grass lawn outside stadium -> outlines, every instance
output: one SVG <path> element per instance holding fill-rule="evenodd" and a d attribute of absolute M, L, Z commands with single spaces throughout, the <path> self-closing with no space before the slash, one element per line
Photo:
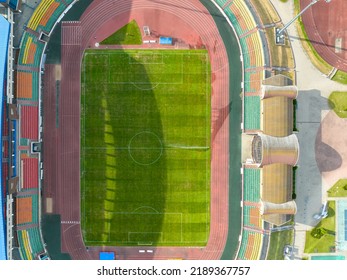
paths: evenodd
<path fill-rule="evenodd" d="M 210 223 L 211 98 L 210 64 L 207 50 L 86 50 L 82 65 L 81 133 L 81 213 L 84 242 L 87 246 L 114 245 L 118 246 L 141 245 L 166 246 L 205 246 L 208 240 Z"/>

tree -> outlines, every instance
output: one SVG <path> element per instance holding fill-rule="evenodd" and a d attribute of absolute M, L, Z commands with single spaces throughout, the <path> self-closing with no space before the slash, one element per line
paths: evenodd
<path fill-rule="evenodd" d="M 318 228 L 314 228 L 311 233 L 311 235 L 315 238 L 319 239 L 326 234 L 327 234 L 327 230 L 324 228 L 320 227 Z"/>

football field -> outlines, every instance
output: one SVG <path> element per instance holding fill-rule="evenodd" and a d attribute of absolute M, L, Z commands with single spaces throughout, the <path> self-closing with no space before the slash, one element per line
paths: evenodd
<path fill-rule="evenodd" d="M 82 64 L 81 117 L 81 218 L 84 241 L 87 246 L 115 245 L 120 246 L 142 245 L 165 246 L 205 246 L 208 240 L 210 225 L 211 97 L 211 71 L 207 50 L 86 50 Z"/>

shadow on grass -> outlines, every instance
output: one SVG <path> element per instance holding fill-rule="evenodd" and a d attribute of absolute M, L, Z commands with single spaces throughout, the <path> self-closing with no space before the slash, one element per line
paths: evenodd
<path fill-rule="evenodd" d="M 130 22 L 122 27 L 114 33 L 99 43 L 102 45 L 141 45 L 142 43 L 142 37 L 141 32 L 138 25 L 134 19 Z"/>
<path fill-rule="evenodd" d="M 153 91 L 153 85 L 142 62 L 134 56 L 120 50 L 113 56 L 103 52 L 97 53 L 93 50 L 93 56 L 85 56 L 84 60 L 86 75 L 82 81 L 85 87 L 82 91 L 82 150 L 82 172 L 81 185 L 83 198 L 82 205 L 82 227 L 86 245 L 104 245 L 108 246 L 143 245 L 153 246 L 165 243 L 165 233 L 163 229 L 167 187 L 166 153 L 163 147 L 163 133 L 161 117 Z M 174 222 L 170 225 L 172 232 L 176 232 L 181 225 Z M 124 64 L 132 65 L 135 71 L 125 71 Z M 130 81 L 137 81 L 136 84 Z"/>

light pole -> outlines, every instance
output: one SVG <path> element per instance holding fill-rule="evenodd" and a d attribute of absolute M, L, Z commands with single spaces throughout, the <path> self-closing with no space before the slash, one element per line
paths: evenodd
<path fill-rule="evenodd" d="M 297 15 L 291 20 L 282 28 L 281 29 L 277 28 L 275 30 L 275 40 L 276 44 L 279 44 L 284 45 L 284 34 L 282 34 L 291 24 L 307 10 L 312 6 L 318 2 L 320 1 L 318 0 L 312 0 L 312 2 L 308 5 Z M 331 2 L 331 0 L 325 0 L 326 4 L 327 3 Z"/>

